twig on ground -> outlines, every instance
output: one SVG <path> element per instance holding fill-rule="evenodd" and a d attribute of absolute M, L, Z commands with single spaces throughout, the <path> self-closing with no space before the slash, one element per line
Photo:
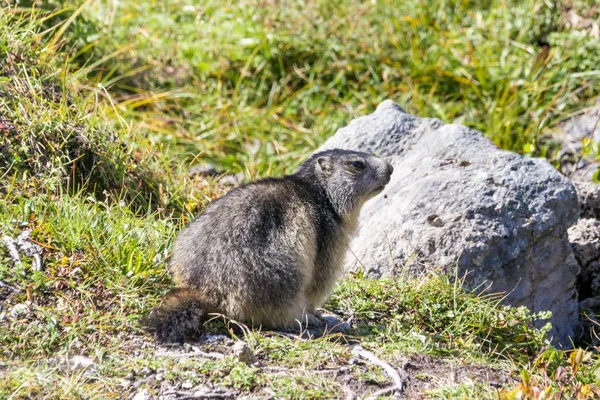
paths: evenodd
<path fill-rule="evenodd" d="M 7 284 L 4 282 L 0 280 L 0 288 L 5 288 L 12 291 L 16 293 L 20 293 L 21 291 L 21 290 L 12 286 Z"/>
<path fill-rule="evenodd" d="M 161 394 L 164 395 L 174 395 L 178 396 L 177 399 L 178 400 L 208 399 L 232 398 L 236 397 L 240 393 L 233 391 L 223 391 L 218 390 L 214 391 L 197 391 L 193 392 L 177 391 L 168 391 Z"/>
<path fill-rule="evenodd" d="M 209 353 L 197 350 L 193 352 L 188 353 L 184 353 L 168 351 L 159 351 L 154 354 L 157 356 L 163 357 L 184 358 L 189 358 L 200 357 L 213 359 L 217 359 L 221 360 L 225 358 L 225 355 L 220 353 L 214 352 Z"/>
<path fill-rule="evenodd" d="M 374 393 L 366 399 L 375 399 L 379 396 L 394 392 L 402 392 L 404 388 L 404 383 L 396 369 L 386 362 L 376 357 L 373 353 L 363 349 L 361 346 L 355 346 L 352 350 L 352 352 L 355 356 L 378 366 L 383 369 L 392 380 L 393 381 L 393 385 L 387 388 L 385 388 Z"/>
<path fill-rule="evenodd" d="M 260 367 L 260 369 L 265 371 L 272 372 L 274 376 L 276 374 L 295 373 L 300 372 L 304 373 L 317 374 L 337 374 L 342 371 L 339 369 L 330 369 L 314 370 L 310 370 L 298 368 L 290 368 L 271 366 Z"/>

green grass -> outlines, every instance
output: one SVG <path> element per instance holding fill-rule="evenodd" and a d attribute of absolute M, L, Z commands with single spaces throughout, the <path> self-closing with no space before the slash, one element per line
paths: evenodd
<path fill-rule="evenodd" d="M 377 281 L 360 278 L 349 281 L 339 289 L 330 301 L 330 308 L 353 314 L 363 324 L 359 335 L 369 337 L 385 346 L 407 351 L 413 351 L 450 356 L 455 355 L 463 358 L 494 357 L 524 362 L 539 351 L 549 328 L 549 324 L 540 330 L 532 329 L 534 321 L 542 321 L 549 318 L 548 314 L 531 315 L 525 307 L 515 308 L 500 305 L 500 296 L 475 297 L 462 289 L 462 282 L 453 283 L 445 276 L 433 275 L 420 281 L 400 279 L 396 281 Z"/>
<path fill-rule="evenodd" d="M 16 268 L 5 247 L 0 246 L 0 281 L 21 290 L 14 294 L 0 287 L 0 398 L 123 398 L 138 391 L 130 382 L 144 377 L 147 370 L 160 372 L 169 383 L 217 384 L 249 394 L 287 398 L 323 398 L 339 396 L 348 384 L 329 375 L 328 370 L 346 366 L 345 376 L 369 393 L 387 385 L 388 379 L 377 366 L 352 363 L 351 345 L 358 343 L 391 363 L 415 353 L 466 366 L 507 370 L 516 379 L 500 390 L 485 382 L 451 383 L 437 377 L 428 395 L 434 398 L 514 398 L 540 390 L 579 399 L 599 391 L 600 361 L 593 352 L 561 352 L 547 344 L 544 330 L 532 326 L 548 316 L 499 305 L 496 297 L 471 295 L 444 276 L 432 275 L 421 280 L 369 281 L 359 275 L 346 278 L 326 307 L 354 319 L 354 330 L 307 341 L 256 330 L 241 334 L 259 360 L 259 365 L 245 365 L 228 356 L 221 360 L 156 356 L 137 322 L 172 285 L 165 270 L 176 233 L 211 200 L 228 190 L 215 180 L 187 176 L 189 166 L 211 161 L 223 172 L 242 172 L 250 179 L 289 172 L 329 136 L 354 117 L 371 112 L 382 99 L 393 98 L 409 112 L 475 127 L 504 149 L 553 158 L 554 145 L 550 137 L 557 123 L 591 104 L 599 96 L 600 41 L 569 27 L 564 13 L 570 8 L 589 18 L 599 18 L 592 1 L 549 2 L 545 1 L 331 1 L 297 2 L 192 0 L 119 2 L 55 0 L 6 6 L 0 13 L 0 232 L 14 238 L 26 228 L 43 248 L 44 270 L 32 272 L 29 256 Z M 64 371 L 59 360 L 73 354 L 87 355 L 99 363 L 97 374 Z M 10 314 L 16 304 L 27 306 L 21 314 Z M 160 385 L 142 384 L 155 395 Z"/>
<path fill-rule="evenodd" d="M 481 130 L 501 147 L 520 152 L 547 154 L 551 146 L 545 139 L 555 124 L 572 112 L 577 112 L 599 93 L 599 42 L 568 27 L 565 15 L 569 7 L 586 16 L 594 1 L 558 3 L 530 0 L 523 2 L 491 1 L 481 2 L 413 1 L 404 2 L 384 1 L 370 2 L 331 1 L 270 3 L 258 1 L 209 1 L 201 3 L 179 0 L 167 3 L 148 1 L 122 3 L 118 6 L 95 1 L 86 2 L 78 15 L 56 41 L 71 58 L 76 80 L 84 80 L 91 91 L 99 84 L 107 88 L 119 119 L 136 126 L 138 137 L 146 139 L 144 149 L 153 155 L 158 149 L 187 164 L 205 159 L 235 171 L 245 170 L 251 175 L 290 171 L 306 153 L 355 116 L 367 113 L 386 97 L 396 100 L 412 113 L 463 123 Z M 66 19 L 82 3 L 76 3 L 60 17 Z"/>

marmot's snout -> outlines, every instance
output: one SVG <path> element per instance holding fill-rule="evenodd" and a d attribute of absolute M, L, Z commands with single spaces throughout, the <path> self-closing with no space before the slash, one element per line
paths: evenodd
<path fill-rule="evenodd" d="M 392 175 L 394 169 L 392 165 L 389 163 L 387 163 L 388 174 L 391 176 L 391 173 Z"/>
<path fill-rule="evenodd" d="M 374 196 L 382 192 L 387 184 L 390 182 L 392 173 L 394 169 L 392 165 L 384 160 L 377 157 L 373 157 L 371 163 L 375 170 L 376 182 L 373 182 L 377 185 L 374 189 L 370 194 L 370 196 Z"/>
<path fill-rule="evenodd" d="M 380 169 L 380 178 L 382 181 L 383 186 L 387 185 L 390 182 L 392 173 L 394 169 L 392 165 L 389 163 L 383 160 L 380 161 L 384 164 Z"/>

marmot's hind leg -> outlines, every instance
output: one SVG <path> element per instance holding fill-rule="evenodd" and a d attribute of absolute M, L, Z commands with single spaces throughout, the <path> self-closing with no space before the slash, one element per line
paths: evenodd
<path fill-rule="evenodd" d="M 244 318 L 255 327 L 261 326 L 266 329 L 282 330 L 295 332 L 301 329 L 312 328 L 318 328 L 323 326 L 323 322 L 320 317 L 309 312 L 306 301 L 303 296 L 299 295 L 294 298 L 281 299 L 276 304 L 266 304 L 252 309 L 249 318 Z"/>

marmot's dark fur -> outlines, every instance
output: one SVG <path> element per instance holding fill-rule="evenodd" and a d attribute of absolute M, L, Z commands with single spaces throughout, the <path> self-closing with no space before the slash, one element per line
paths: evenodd
<path fill-rule="evenodd" d="M 170 293 L 161 306 L 155 308 L 145 320 L 145 324 L 154 332 L 157 340 L 164 342 L 182 341 L 184 336 L 198 332 L 208 313 L 221 313 L 237 321 L 276 328 L 289 328 L 297 325 L 297 320 L 315 324 L 321 322 L 315 313 L 329 295 L 343 268 L 342 262 L 349 240 L 356 228 L 359 211 L 364 202 L 382 191 L 389 181 L 393 168 L 380 158 L 365 153 L 342 150 L 332 150 L 315 154 L 301 165 L 296 173 L 279 178 L 268 178 L 236 188 L 213 203 L 180 234 L 176 241 L 172 261 L 170 266 L 177 288 Z"/>

